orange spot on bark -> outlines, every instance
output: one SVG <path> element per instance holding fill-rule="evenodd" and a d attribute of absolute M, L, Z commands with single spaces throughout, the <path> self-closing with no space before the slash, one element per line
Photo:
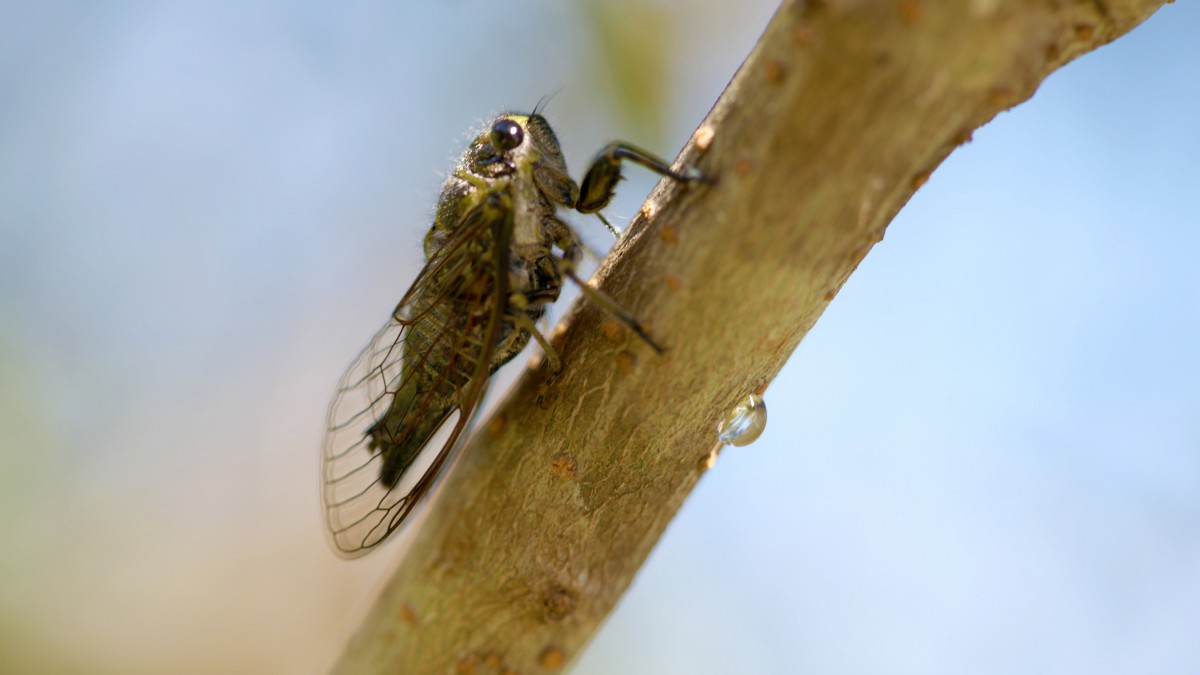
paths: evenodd
<path fill-rule="evenodd" d="M 921 4 L 915 0 L 904 0 L 899 3 L 899 10 L 900 16 L 903 22 L 909 25 L 915 25 L 921 20 L 923 13 L 923 8 Z"/>
<path fill-rule="evenodd" d="M 911 189 L 915 191 L 919 189 L 927 182 L 930 177 L 930 172 L 923 172 L 913 177 L 911 184 Z"/>
<path fill-rule="evenodd" d="M 764 65 L 764 75 L 768 83 L 773 84 L 779 84 L 783 81 L 785 74 L 785 67 L 783 63 L 776 59 L 770 59 Z"/>
<path fill-rule="evenodd" d="M 478 671 L 478 660 L 474 654 L 468 654 L 461 658 L 456 665 L 456 672 L 460 675 L 475 675 Z"/>
<path fill-rule="evenodd" d="M 567 658 L 566 653 L 560 648 L 553 646 L 545 648 L 538 657 L 539 664 L 547 668 L 556 669 L 560 669 L 566 664 Z"/>
<path fill-rule="evenodd" d="M 651 202 L 645 202 L 641 208 L 641 213 L 647 222 L 653 221 L 654 217 L 657 213 L 656 208 Z"/>
<path fill-rule="evenodd" d="M 619 322 L 614 319 L 610 319 L 601 324 L 600 330 L 602 337 L 606 340 L 612 343 L 620 343 L 624 341 L 625 337 L 625 327 Z"/>
<path fill-rule="evenodd" d="M 417 616 L 415 610 L 407 603 L 400 606 L 400 617 L 405 624 L 415 625 L 417 622 Z"/>
<path fill-rule="evenodd" d="M 808 47 L 812 42 L 814 35 L 813 27 L 810 24 L 801 22 L 795 25 L 792 30 L 792 39 L 795 45 L 802 48 Z"/>
<path fill-rule="evenodd" d="M 990 105 L 999 109 L 1007 109 L 1016 103 L 1016 94 L 1012 89 L 1006 86 L 997 86 L 990 90 L 988 94 L 988 100 Z"/>
<path fill-rule="evenodd" d="M 555 475 L 563 479 L 571 479 L 575 477 L 577 469 L 577 461 L 574 457 L 567 453 L 562 453 L 554 456 L 551 460 L 550 470 Z"/>
<path fill-rule="evenodd" d="M 560 622 L 576 610 L 578 603 L 576 594 L 563 586 L 555 585 L 543 599 L 543 604 L 546 619 L 552 622 Z"/>
<path fill-rule="evenodd" d="M 497 414 L 492 418 L 487 427 L 487 431 L 488 435 L 494 438 L 501 434 L 506 425 L 506 417 L 502 414 Z"/>

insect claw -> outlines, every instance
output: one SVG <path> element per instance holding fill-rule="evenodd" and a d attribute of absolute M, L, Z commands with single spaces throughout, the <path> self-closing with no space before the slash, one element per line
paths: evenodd
<path fill-rule="evenodd" d="M 595 214 L 612 234 L 615 238 L 619 239 L 622 233 L 621 229 L 615 226 L 598 211 Z"/>
<path fill-rule="evenodd" d="M 700 171 L 697 167 L 689 165 L 685 167 L 678 175 L 678 179 L 690 185 L 698 183 L 703 183 L 712 184 L 716 182 L 714 178 L 707 175 Z"/>

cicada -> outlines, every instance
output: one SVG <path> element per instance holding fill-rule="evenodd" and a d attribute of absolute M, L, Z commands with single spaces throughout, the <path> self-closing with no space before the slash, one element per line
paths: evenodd
<path fill-rule="evenodd" d="M 496 118 L 473 140 L 444 184 L 432 226 L 424 240 L 425 265 L 383 326 L 344 372 L 329 406 L 322 450 L 322 502 L 332 546 L 339 555 L 350 558 L 368 553 L 400 527 L 445 469 L 479 406 L 491 375 L 536 338 L 552 368 L 559 368 L 557 354 L 536 326 L 569 278 L 657 349 L 640 324 L 598 291 L 581 282 L 576 271 L 583 249 L 578 235 L 557 214 L 559 207 L 594 214 L 611 202 L 624 159 L 676 180 L 690 182 L 704 179 L 694 168 L 676 172 L 663 160 L 627 143 L 610 143 L 595 156 L 580 186 L 570 177 L 559 144 L 547 120 L 535 110 L 532 114 L 505 114 Z M 434 456 L 415 480 L 417 460 L 427 448 Z"/>

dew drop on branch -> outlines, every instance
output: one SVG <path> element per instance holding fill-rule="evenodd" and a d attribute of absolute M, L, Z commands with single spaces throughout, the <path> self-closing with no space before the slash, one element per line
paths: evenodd
<path fill-rule="evenodd" d="M 722 444 L 738 447 L 749 445 L 759 438 L 765 428 L 767 417 L 767 411 L 763 398 L 757 394 L 750 394 L 728 413 L 718 425 L 717 430 L 718 439 Z"/>

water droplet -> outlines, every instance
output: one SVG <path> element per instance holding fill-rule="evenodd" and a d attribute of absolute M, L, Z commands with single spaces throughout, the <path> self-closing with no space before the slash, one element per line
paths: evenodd
<path fill-rule="evenodd" d="M 750 394 L 730 412 L 725 417 L 718 425 L 717 430 L 719 440 L 724 444 L 739 447 L 751 444 L 759 437 L 765 428 L 767 417 L 767 411 L 763 398 L 757 394 Z"/>

